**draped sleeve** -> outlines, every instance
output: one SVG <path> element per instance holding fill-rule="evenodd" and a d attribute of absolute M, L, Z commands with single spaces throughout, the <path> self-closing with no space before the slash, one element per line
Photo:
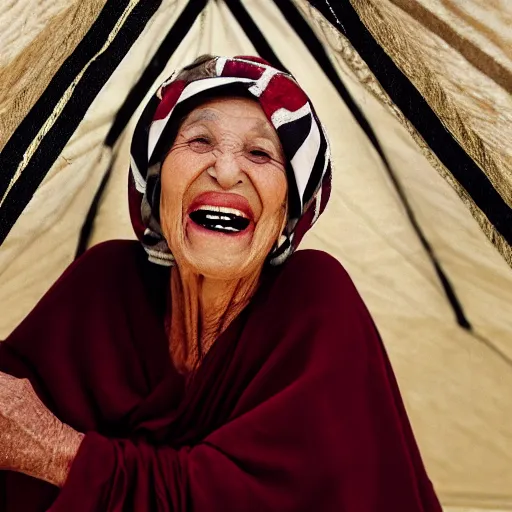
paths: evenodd
<path fill-rule="evenodd" d="M 125 430 L 128 416 L 157 384 L 170 366 L 166 337 L 161 320 L 161 311 L 152 305 L 166 290 L 169 273 L 149 266 L 144 251 L 136 241 L 118 240 L 98 244 L 70 265 L 25 318 L 5 340 L 0 343 L 0 370 L 16 377 L 29 379 L 40 399 L 58 418 L 80 432 L 94 431 L 110 435 Z M 0 470 L 0 512 L 46 512 L 57 496 L 60 490 L 46 482 L 12 471 Z"/>
<path fill-rule="evenodd" d="M 249 378 L 237 381 L 237 400 L 227 420 L 196 442 L 177 447 L 170 442 L 153 443 L 139 437 L 113 438 L 91 432 L 87 434 L 73 464 L 67 482 L 49 512 L 118 512 L 122 511 L 153 512 L 263 512 L 267 511 L 306 512 L 317 510 L 324 512 L 378 512 L 440 512 L 441 508 L 426 472 L 385 350 L 371 317 L 346 272 L 335 259 L 322 251 L 297 251 L 278 276 L 265 301 L 246 323 L 237 347 L 244 357 L 267 346 L 266 358 Z"/>

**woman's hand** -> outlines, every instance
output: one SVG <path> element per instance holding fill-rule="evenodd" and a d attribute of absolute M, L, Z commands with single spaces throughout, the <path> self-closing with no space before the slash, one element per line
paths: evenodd
<path fill-rule="evenodd" d="M 21 472 L 61 487 L 63 486 L 72 463 L 84 436 L 58 420 L 44 405 L 34 391 L 32 386 L 27 379 L 19 379 L 4 373 L 0 372 L 0 469 Z"/>

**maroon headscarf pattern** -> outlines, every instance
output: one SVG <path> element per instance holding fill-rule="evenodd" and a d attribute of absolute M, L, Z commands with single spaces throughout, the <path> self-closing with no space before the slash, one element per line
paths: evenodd
<path fill-rule="evenodd" d="M 162 163 L 176 135 L 177 125 L 187 105 L 204 98 L 244 94 L 257 100 L 279 136 L 287 163 L 288 197 L 288 222 L 281 236 L 271 249 L 268 260 L 271 265 L 280 265 L 295 251 L 304 235 L 314 224 L 325 208 L 331 192 L 331 167 L 330 148 L 324 129 L 315 112 L 311 102 L 292 76 L 271 66 L 264 59 L 243 56 L 230 58 L 205 55 L 172 76 L 162 84 L 145 108 L 136 126 L 132 141 L 129 180 L 129 196 L 130 214 L 135 232 L 149 256 L 149 260 L 160 265 L 170 266 L 174 264 L 174 258 L 163 235 L 159 221 L 160 177 Z"/>

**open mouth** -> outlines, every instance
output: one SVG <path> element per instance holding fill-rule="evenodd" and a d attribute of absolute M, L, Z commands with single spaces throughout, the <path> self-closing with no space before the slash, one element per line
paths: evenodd
<path fill-rule="evenodd" d="M 244 213 L 236 209 L 216 206 L 204 205 L 189 214 L 190 219 L 195 223 L 208 230 L 228 234 L 237 234 L 246 230 L 250 224 L 250 219 L 246 217 Z"/>

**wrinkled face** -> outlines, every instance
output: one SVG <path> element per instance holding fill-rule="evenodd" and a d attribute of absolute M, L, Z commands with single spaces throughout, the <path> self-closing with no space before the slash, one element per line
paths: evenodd
<path fill-rule="evenodd" d="M 204 276 L 221 279 L 235 279 L 243 277 L 261 268 L 266 257 L 285 227 L 287 211 L 287 183 L 283 151 L 277 134 L 257 102 L 243 98 L 223 98 L 210 101 L 193 110 L 182 122 L 175 141 L 162 166 L 160 212 L 162 230 L 179 267 L 187 267 Z"/>

